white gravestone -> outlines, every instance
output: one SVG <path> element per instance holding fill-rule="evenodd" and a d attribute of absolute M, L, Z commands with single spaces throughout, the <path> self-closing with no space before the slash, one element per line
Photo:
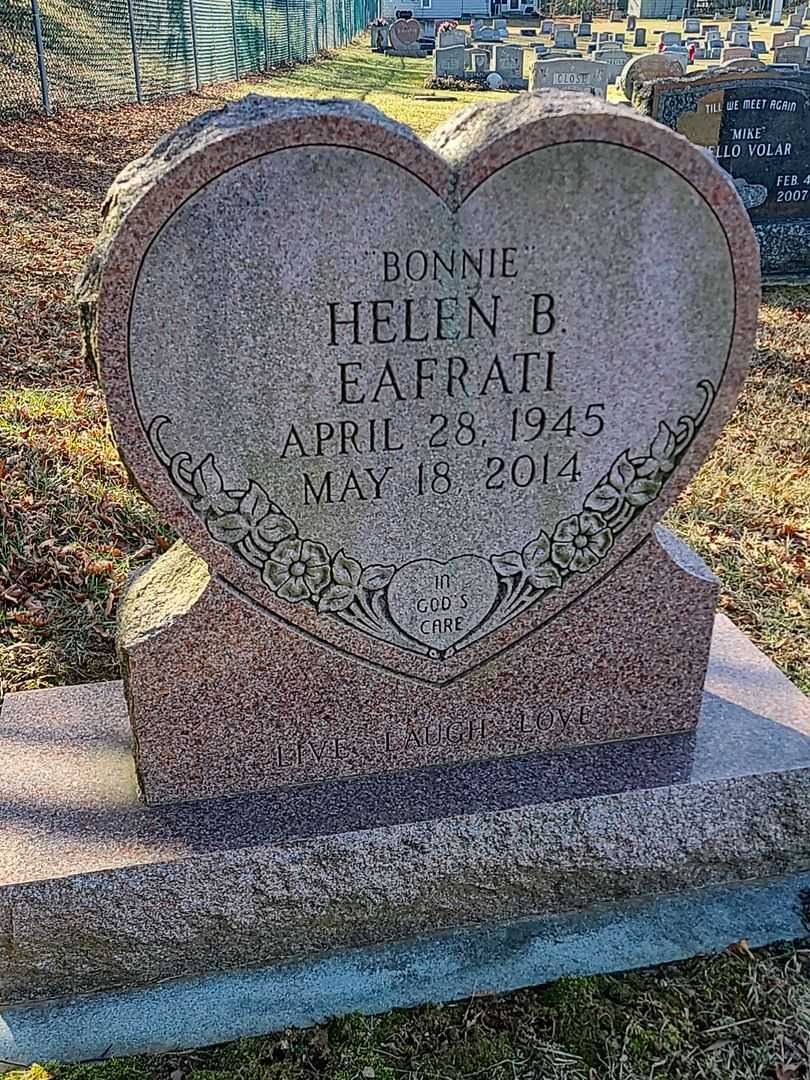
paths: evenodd
<path fill-rule="evenodd" d="M 501 76 L 507 85 L 513 86 L 523 81 L 523 63 L 524 51 L 521 47 L 510 45 L 496 45 L 494 49 L 494 64 L 495 72 Z"/>
<path fill-rule="evenodd" d="M 436 43 L 437 48 L 445 48 L 459 45 L 463 46 L 466 45 L 466 35 L 463 31 L 456 29 L 442 30 L 437 34 Z"/>
<path fill-rule="evenodd" d="M 566 27 L 562 27 L 555 30 L 554 37 L 554 44 L 555 48 L 560 48 L 567 49 L 576 47 L 576 38 L 571 29 Z"/>
<path fill-rule="evenodd" d="M 611 49 L 601 49 L 596 51 L 593 55 L 593 62 L 598 62 L 606 64 L 608 69 L 608 84 L 613 85 L 618 77 L 631 55 L 620 48 L 613 48 Z"/>
<path fill-rule="evenodd" d="M 470 66 L 474 74 L 480 75 L 489 72 L 490 60 L 489 54 L 486 50 L 480 49 L 469 50 L 469 58 Z"/>
<path fill-rule="evenodd" d="M 549 89 L 581 92 L 606 99 L 609 70 L 607 65 L 599 62 L 582 59 L 552 59 L 536 61 L 532 68 L 531 90 Z"/>
<path fill-rule="evenodd" d="M 447 47 L 436 48 L 433 53 L 433 70 L 435 78 L 448 77 L 463 78 L 465 69 L 465 50 L 464 45 L 455 45 Z"/>

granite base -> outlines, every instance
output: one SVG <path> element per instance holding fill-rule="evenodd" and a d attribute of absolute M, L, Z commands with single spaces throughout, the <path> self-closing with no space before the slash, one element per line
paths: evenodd
<path fill-rule="evenodd" d="M 700 723 L 694 736 L 662 736 L 502 760 L 327 782 L 257 795 L 148 807 L 138 801 L 126 709 L 119 682 L 9 695 L 0 723 L 0 999 L 18 1004 L 271 966 L 319 961 L 325 953 L 393 947 L 397 942 L 528 918 L 583 917 L 597 905 L 619 905 L 622 911 L 674 894 L 786 877 L 810 870 L 810 702 L 724 617 L 717 618 Z M 705 948 L 696 929 L 692 952 Z M 739 936 L 750 936 L 741 919 Z"/>
<path fill-rule="evenodd" d="M 119 605 L 118 648 L 134 741 L 136 769 L 145 801 L 152 804 L 219 797 L 303 783 L 389 773 L 629 739 L 693 732 L 698 720 L 719 584 L 697 554 L 667 530 L 660 527 L 578 603 L 471 671 L 439 687 L 405 678 L 295 632 L 238 594 L 181 541 L 131 579 Z"/>
<path fill-rule="evenodd" d="M 448 1001 L 539 985 L 565 975 L 589 975 L 656 965 L 718 951 L 744 938 L 752 948 L 809 935 L 810 873 L 776 880 L 696 890 L 647 900 L 596 906 L 585 911 L 522 920 L 322 956 L 309 960 L 169 982 L 131 990 L 104 992 L 38 1005 L 0 1007 L 0 1064 L 26 1065 L 46 1061 L 81 1061 L 122 1055 L 178 1051 L 309 1025 L 352 1012 L 375 1014 L 394 1008 Z"/>

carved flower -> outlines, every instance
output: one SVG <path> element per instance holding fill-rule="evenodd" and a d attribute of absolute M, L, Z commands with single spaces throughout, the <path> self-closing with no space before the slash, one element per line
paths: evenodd
<path fill-rule="evenodd" d="M 601 514 L 585 511 L 563 519 L 556 527 L 551 544 L 551 558 L 560 568 L 579 573 L 585 572 L 593 568 L 608 552 L 613 544 L 613 534 Z"/>
<path fill-rule="evenodd" d="M 560 571 L 549 561 L 551 542 L 547 534 L 541 530 L 538 537 L 528 543 L 521 553 L 512 551 L 491 557 L 491 564 L 500 576 L 507 577 L 518 575 L 525 577 L 534 588 L 540 590 L 561 585 Z"/>
<path fill-rule="evenodd" d="M 277 544 L 264 564 L 261 578 L 280 598 L 293 602 L 313 597 L 322 591 L 328 583 L 330 575 L 328 554 L 323 545 L 291 536 Z"/>

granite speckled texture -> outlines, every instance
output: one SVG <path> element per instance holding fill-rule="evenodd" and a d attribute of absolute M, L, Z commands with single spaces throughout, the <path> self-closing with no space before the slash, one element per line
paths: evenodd
<path fill-rule="evenodd" d="M 118 643 L 135 740 L 137 767 L 147 802 L 156 803 L 262 789 L 332 777 L 399 770 L 420 766 L 692 730 L 698 719 L 718 585 L 698 556 L 660 526 L 654 537 L 621 564 L 580 603 L 468 677 L 441 688 L 393 678 L 375 668 L 354 663 L 287 629 L 230 591 L 225 581 L 211 578 L 204 563 L 181 542 L 132 580 L 121 602 Z"/>
<path fill-rule="evenodd" d="M 783 878 L 683 891 L 675 895 L 597 905 L 587 910 L 542 916 L 330 953 L 305 960 L 168 981 L 152 986 L 94 993 L 64 1000 L 0 1007 L 0 1062 L 73 1061 L 142 1053 L 164 1053 L 318 1023 L 353 1012 L 376 1014 L 394 1008 L 446 1001 L 539 985 L 558 978 L 656 965 L 725 949 L 743 938 L 753 947 L 804 937 L 810 932 L 806 899 L 810 889 L 810 873 Z"/>
<path fill-rule="evenodd" d="M 118 448 L 135 481 L 185 541 L 132 583 L 122 606 L 120 645 L 140 782 L 147 803 L 209 797 L 301 782 L 690 730 L 696 723 L 717 587 L 694 556 L 653 528 L 698 467 L 731 411 L 749 360 L 759 296 L 757 252 L 743 204 L 722 170 L 680 135 L 596 98 L 544 91 L 461 111 L 425 142 L 365 104 L 249 98 L 180 129 L 120 175 L 107 198 L 103 231 L 78 291 L 88 358 L 100 375 Z M 526 216 L 551 222 L 541 245 L 525 242 Z M 357 212 L 385 189 L 388 211 L 382 218 Z M 604 233 L 601 205 L 617 226 Z M 592 214 L 577 213 L 585 189 Z"/>
<path fill-rule="evenodd" d="M 139 804 L 126 751 L 127 717 L 119 683 L 31 692 L 9 696 L 2 712 L 0 779 L 4 793 L 0 824 L 0 1000 L 27 1000 L 267 963 L 503 919 L 584 909 L 599 903 L 793 873 L 810 867 L 810 702 L 723 617 L 717 618 L 700 724 L 693 738 L 660 737 L 544 755 L 324 783 L 254 796 L 148 808 Z"/>
<path fill-rule="evenodd" d="M 730 412 L 750 355 L 758 298 L 757 254 L 743 207 L 721 170 L 682 138 L 616 107 L 575 95 L 544 92 L 462 112 L 425 143 L 367 106 L 249 99 L 174 135 L 112 186 L 102 239 L 80 290 L 88 355 L 99 370 L 118 447 L 140 487 L 214 573 L 267 612 L 342 654 L 409 678 L 440 685 L 481 666 L 585 596 L 640 544 L 698 467 Z M 584 185 L 621 224 L 608 242 L 575 212 Z M 547 215 L 554 206 L 555 260 L 525 241 L 525 214 Z M 382 220 L 356 212 L 383 187 L 391 210 Z M 665 223 L 672 231 L 671 260 L 656 259 Z M 685 228 L 700 238 L 701 252 L 678 243 Z M 632 319 L 616 297 L 636 296 Z M 329 206 L 329 228 L 322 233 L 321 204 Z M 599 289 L 607 266 L 614 287 Z"/>

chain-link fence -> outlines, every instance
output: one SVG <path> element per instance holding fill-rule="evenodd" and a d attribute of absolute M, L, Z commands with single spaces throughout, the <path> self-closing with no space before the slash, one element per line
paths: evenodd
<path fill-rule="evenodd" d="M 348 43 L 377 14 L 378 0 L 0 0 L 0 118 L 18 117 L 36 111 L 52 112 L 64 108 L 149 100 L 162 95 L 197 89 L 207 83 L 229 81 L 268 69 L 288 61 L 308 61 L 320 51 Z"/>

